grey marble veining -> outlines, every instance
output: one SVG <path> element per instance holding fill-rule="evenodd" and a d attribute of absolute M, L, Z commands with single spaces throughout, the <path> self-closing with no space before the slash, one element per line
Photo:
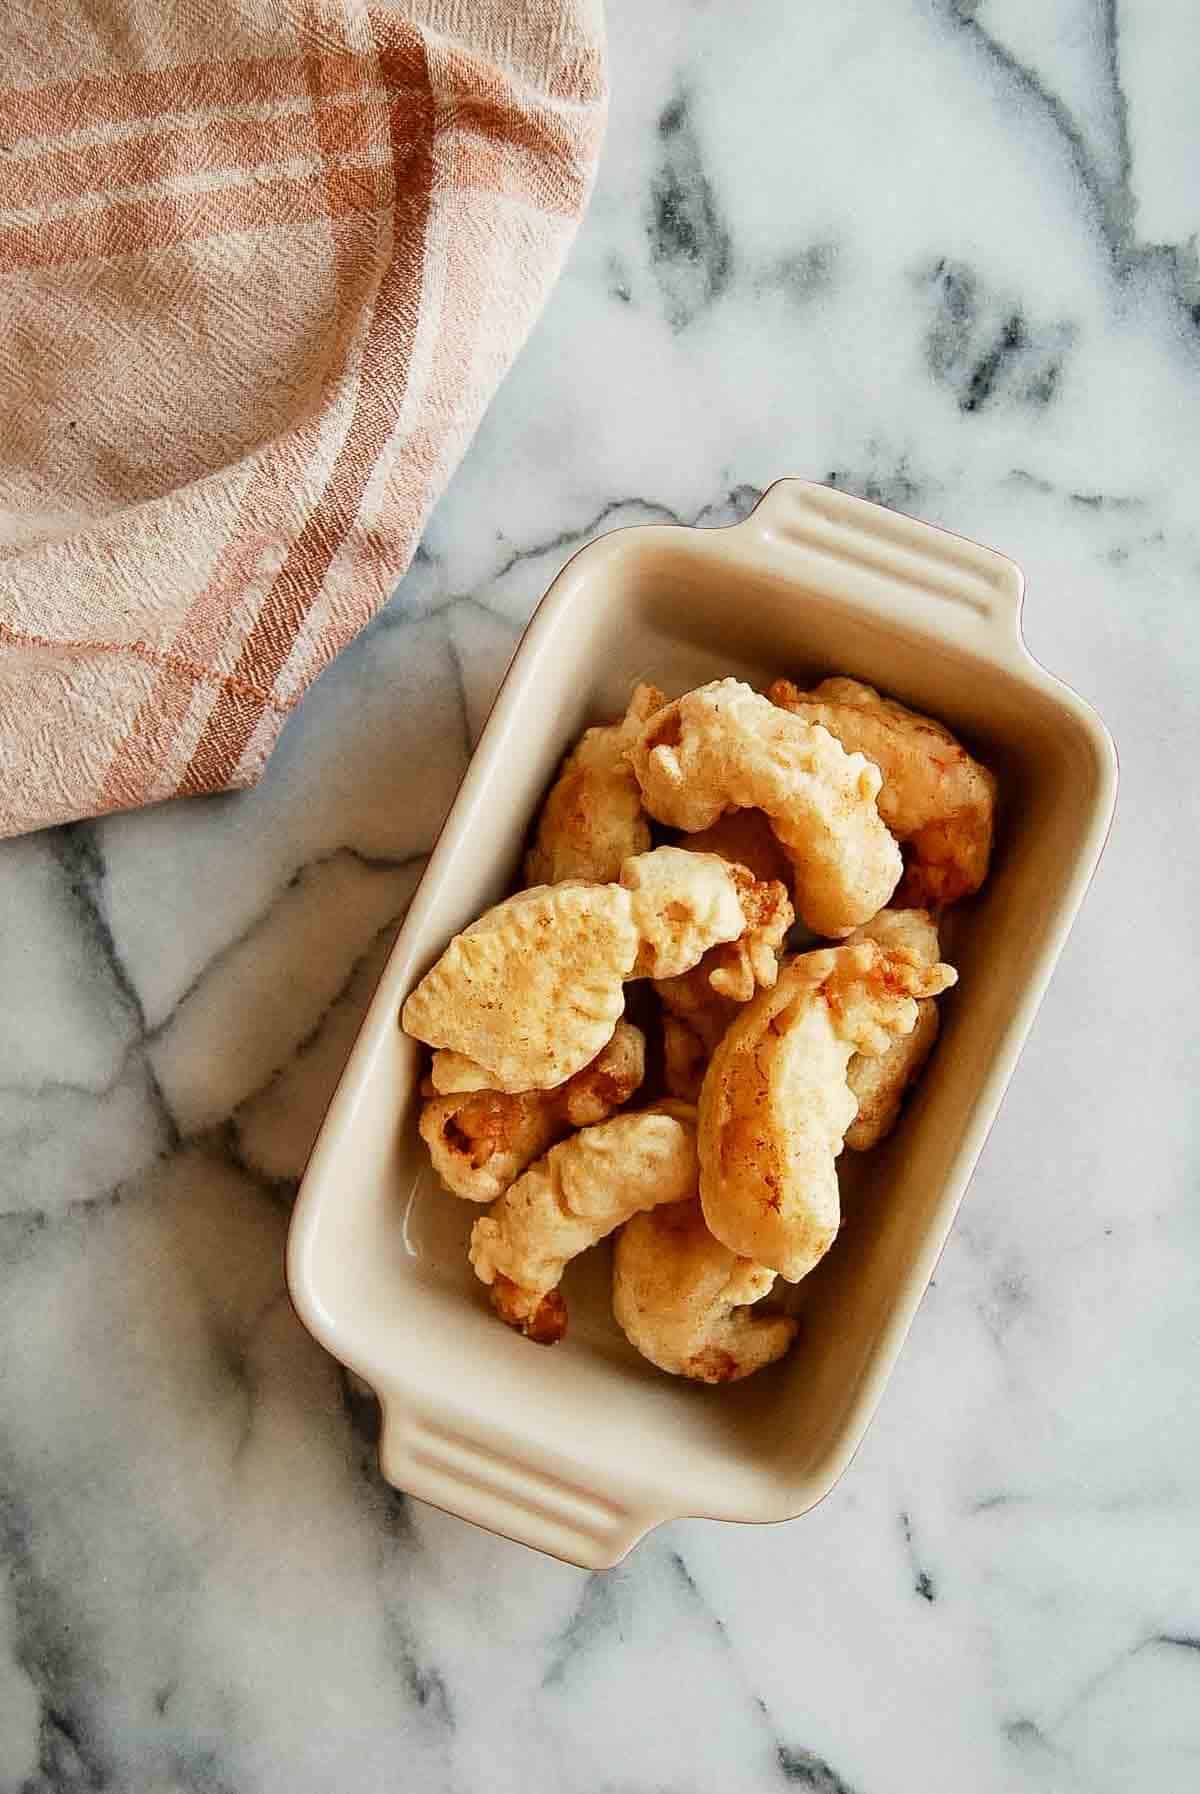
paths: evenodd
<path fill-rule="evenodd" d="M 832 7 L 612 2 L 613 112 L 600 186 L 565 275 L 386 610 L 311 692 L 258 791 L 82 825 L 0 847 L 0 1550 L 0 1790 L 226 1794 L 562 1789 L 563 1794 L 1110 1794 L 1200 1782 L 1200 1470 L 1196 1285 L 1196 694 L 1200 671 L 1200 126 L 1197 33 L 1184 0 L 917 0 Z M 281 1257 L 291 1197 L 324 1104 L 521 626 L 564 558 L 598 531 L 648 519 L 725 524 L 781 472 L 818 477 L 997 544 L 1027 569 L 1026 631 L 1033 652 L 1098 705 L 1122 751 L 1122 796 L 1109 849 L 881 1411 L 848 1475 L 822 1508 L 784 1529 L 673 1525 L 608 1577 L 591 1577 L 494 1539 L 389 1491 L 377 1475 L 373 1403 L 298 1328 L 282 1290 Z"/>

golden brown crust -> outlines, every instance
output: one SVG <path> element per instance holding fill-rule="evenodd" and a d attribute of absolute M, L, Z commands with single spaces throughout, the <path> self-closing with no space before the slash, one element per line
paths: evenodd
<path fill-rule="evenodd" d="M 621 886 L 571 883 L 533 888 L 494 906 L 454 940 L 405 1002 L 402 1015 L 405 1031 L 430 1045 L 454 1050 L 485 1070 L 491 1087 L 514 1093 L 558 1086 L 590 1062 L 611 1036 L 624 1007 L 623 983 L 632 971 L 640 945 L 629 894 Z"/>
<path fill-rule="evenodd" d="M 695 1123 L 686 1107 L 666 1104 L 653 1109 L 623 1114 L 570 1136 L 537 1160 L 472 1227 L 470 1261 L 481 1281 L 493 1286 L 502 1277 L 503 1319 L 522 1326 L 536 1316 L 545 1298 L 557 1289 L 567 1263 L 641 1210 L 695 1194 L 698 1173 Z"/>
<path fill-rule="evenodd" d="M 982 881 L 990 851 L 995 781 L 945 730 L 853 680 L 830 680 L 808 693 L 779 680 L 767 698 L 728 678 L 667 701 L 653 687 L 639 687 L 621 721 L 585 733 L 565 761 L 544 805 L 525 865 L 533 886 L 491 909 L 458 936 L 404 1004 L 404 1028 L 435 1048 L 419 1127 L 448 1189 L 491 1207 L 471 1228 L 470 1260 L 499 1317 L 537 1343 L 555 1343 L 568 1325 L 559 1283 L 568 1261 L 617 1229 L 613 1311 L 635 1347 L 664 1370 L 710 1384 L 739 1379 L 783 1356 L 797 1322 L 753 1309 L 777 1277 L 801 1279 L 831 1245 L 841 1219 L 835 1161 L 844 1144 L 866 1151 L 889 1131 L 938 1034 L 936 997 L 956 976 L 939 958 L 936 922 L 918 902 L 947 902 Z M 645 1076 L 645 1039 L 621 1018 L 628 981 L 649 979 L 663 1006 L 663 1101 L 637 1113 L 616 1114 Z M 788 885 L 809 928 L 846 944 L 779 961 L 795 916 Z M 688 840 L 653 850 L 647 812 Z M 885 907 L 901 876 L 910 907 Z M 639 996 L 651 1025 L 654 998 Z"/>
<path fill-rule="evenodd" d="M 621 884 L 631 892 L 634 922 L 641 939 L 632 977 L 667 978 L 689 970 L 714 944 L 738 941 L 748 930 L 742 900 L 747 874 L 739 880 L 734 870 L 716 855 L 696 854 L 670 844 L 627 860 L 621 868 Z"/>
<path fill-rule="evenodd" d="M 665 1372 L 712 1384 L 741 1379 L 782 1357 L 795 1339 L 797 1324 L 793 1318 L 758 1313 L 751 1306 L 771 1291 L 774 1273 L 737 1256 L 710 1235 L 699 1202 L 690 1199 L 634 1216 L 621 1230 L 614 1253 L 613 1308 L 619 1326 L 640 1353 Z"/>
<path fill-rule="evenodd" d="M 461 1054 L 448 1049 L 436 1049 L 432 1055 L 427 1095 L 448 1096 L 481 1091 L 490 1089 L 489 1074 L 475 1062 Z"/>
<path fill-rule="evenodd" d="M 850 751 L 861 753 L 878 767 L 884 780 L 878 799 L 879 814 L 907 851 L 904 877 L 892 901 L 899 907 L 948 904 L 976 891 L 986 878 L 990 858 L 997 786 L 992 771 L 970 756 L 945 725 L 887 698 L 863 682 L 841 677 L 827 679 L 810 691 L 801 691 L 788 680 L 775 680 L 768 693 L 770 700 L 808 723 L 822 725 Z"/>
<path fill-rule="evenodd" d="M 493 907 L 455 938 L 405 1002 L 401 1019 L 408 1034 L 455 1056 L 435 1063 L 434 1083 L 453 1082 L 456 1089 L 489 1088 L 514 1093 L 556 1087 L 587 1065 L 610 1038 L 624 1007 L 624 982 L 634 977 L 671 976 L 690 968 L 715 944 L 733 941 L 748 931 L 740 897 L 745 881 L 717 857 L 666 846 L 624 862 L 620 884 L 563 883 L 526 890 Z M 752 934 L 746 951 L 762 956 L 762 928 Z"/>
<path fill-rule="evenodd" d="M 664 1070 L 668 1091 L 697 1100 L 708 1059 L 740 1004 L 748 1002 L 759 988 L 770 988 L 778 974 L 778 956 L 795 915 L 782 882 L 756 879 L 742 864 L 730 863 L 730 871 L 737 883 L 746 927 L 741 939 L 711 948 L 694 968 L 672 979 L 656 979 L 654 987 L 664 1007 Z"/>
<path fill-rule="evenodd" d="M 737 940 L 710 948 L 700 962 L 714 991 L 740 1004 L 750 1000 L 759 988 L 771 988 L 778 973 L 778 958 L 796 916 L 785 885 L 778 881 L 759 881 L 741 864 L 731 864 L 729 870 L 736 884 L 746 926 Z"/>
<path fill-rule="evenodd" d="M 847 1069 L 847 1083 L 858 1104 L 858 1112 L 845 1137 L 845 1144 L 854 1151 L 868 1151 L 881 1142 L 897 1123 L 904 1099 L 925 1066 L 938 1037 L 940 1021 L 937 1003 L 932 997 L 919 1000 L 917 1021 L 911 1033 L 897 1038 L 880 1057 L 854 1054 Z M 917 964 L 932 968 L 940 959 L 938 928 L 927 909 L 888 907 L 849 939 L 872 939 L 887 950 L 898 949 L 909 953 Z"/>
<path fill-rule="evenodd" d="M 904 1099 L 926 1065 L 936 1043 L 941 1023 L 936 1000 L 923 998 L 918 1004 L 918 1019 L 911 1033 L 896 1040 L 886 1053 L 876 1059 L 858 1053 L 851 1059 L 847 1072 L 847 1084 L 858 1105 L 857 1115 L 845 1134 L 845 1145 L 858 1153 L 871 1150 L 890 1133 L 898 1121 Z"/>
<path fill-rule="evenodd" d="M 739 864 L 727 868 L 737 890 L 744 926 L 738 938 L 710 948 L 694 967 L 671 978 L 656 976 L 655 989 L 670 1012 L 688 1021 L 696 1010 L 704 1012 L 695 1029 L 711 1050 L 732 1012 L 731 1006 L 749 1001 L 758 988 L 769 988 L 777 977 L 779 955 L 795 915 L 783 884 L 758 882 Z"/>
<path fill-rule="evenodd" d="M 554 1345 L 564 1337 L 567 1330 L 568 1318 L 565 1301 L 558 1290 L 551 1291 L 530 1311 L 525 1296 L 518 1286 L 502 1275 L 497 1275 L 491 1287 L 492 1306 L 499 1318 L 536 1344 Z"/>
<path fill-rule="evenodd" d="M 861 754 L 848 754 L 827 731 L 796 718 L 734 678 L 703 686 L 670 703 L 652 718 L 629 753 L 648 812 L 668 825 L 691 833 L 708 829 L 730 808 L 759 808 L 765 813 L 793 868 L 795 906 L 809 927 L 825 936 L 843 936 L 886 904 L 903 871 L 900 853 L 875 804 L 881 775 Z"/>
<path fill-rule="evenodd" d="M 590 1064 L 557 1089 L 512 1093 L 474 1089 L 455 1094 L 434 1094 L 423 1106 L 418 1126 L 440 1179 L 450 1192 L 472 1202 L 489 1202 L 497 1199 L 531 1162 L 574 1128 L 597 1123 L 627 1102 L 643 1081 L 645 1065 L 645 1039 L 636 1027 L 624 1020 L 618 1022 L 612 1038 Z"/>
<path fill-rule="evenodd" d="M 672 979 L 655 981 L 654 988 L 666 1011 L 686 1024 L 700 1039 L 707 1054 L 711 1054 L 741 1006 L 733 1000 L 714 991 L 709 980 L 708 969 L 703 962 L 687 973 Z"/>
<path fill-rule="evenodd" d="M 699 1109 L 701 1196 L 708 1228 L 731 1250 L 796 1282 L 809 1272 L 833 1242 L 841 1218 L 835 1161 L 857 1109 L 845 1077 L 853 1053 L 879 1054 L 916 1024 L 917 999 L 934 995 L 955 981 L 950 966 L 920 967 L 901 951 L 888 952 L 871 940 L 848 946 L 801 955 L 784 964 L 775 988 L 760 995 L 738 1015 L 716 1050 L 704 1082 Z"/>
<path fill-rule="evenodd" d="M 568 755 L 542 807 L 532 845 L 525 859 L 526 885 L 552 884 L 568 878 L 610 883 L 618 879 L 622 862 L 651 848 L 651 833 L 641 805 L 639 789 L 625 752 L 652 714 L 667 701 L 657 688 L 643 683 L 635 689 L 625 716 L 616 723 L 588 729 Z"/>

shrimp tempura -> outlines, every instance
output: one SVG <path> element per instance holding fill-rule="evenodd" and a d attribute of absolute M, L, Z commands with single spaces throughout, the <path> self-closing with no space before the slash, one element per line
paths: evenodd
<path fill-rule="evenodd" d="M 538 821 L 535 838 L 524 863 L 527 885 L 553 884 L 567 878 L 610 883 L 618 879 L 623 860 L 651 848 L 650 830 L 644 814 L 637 782 L 624 755 L 650 716 L 667 700 L 654 686 L 643 684 L 636 687 L 626 713 L 619 722 L 587 729 L 567 757 L 545 800 Z"/>
<path fill-rule="evenodd" d="M 879 814 L 907 850 L 905 875 L 896 895 L 897 904 L 915 906 L 951 903 L 976 891 L 987 876 L 992 840 L 997 781 L 989 769 L 971 757 L 945 726 L 882 695 L 868 684 L 842 677 L 827 679 L 807 693 L 786 680 L 777 680 L 769 689 L 769 698 L 794 716 L 827 729 L 848 750 L 863 754 L 879 768 L 883 782 L 878 798 Z"/>
<path fill-rule="evenodd" d="M 639 1352 L 663 1371 L 712 1384 L 739 1380 L 784 1356 L 796 1336 L 798 1323 L 794 1318 L 756 1313 L 750 1306 L 771 1291 L 776 1273 L 732 1253 L 709 1233 L 698 1200 L 670 1204 L 633 1217 L 619 1233 L 614 1255 L 613 1310 L 619 1326 Z"/>
<path fill-rule="evenodd" d="M 492 1286 L 492 1304 L 503 1319 L 540 1343 L 553 1343 L 566 1332 L 566 1307 L 557 1288 L 568 1262 L 642 1210 L 695 1195 L 698 1174 L 694 1112 L 683 1105 L 664 1104 L 655 1109 L 623 1114 L 572 1135 L 534 1163 L 473 1226 L 469 1258 L 480 1280 Z"/>
<path fill-rule="evenodd" d="M 619 884 L 562 883 L 526 890 L 493 907 L 456 937 L 406 1000 L 401 1019 L 408 1034 L 456 1055 L 449 1063 L 458 1089 L 468 1085 L 516 1093 L 556 1087 L 587 1065 L 610 1039 L 624 1006 L 624 982 L 639 977 L 672 977 L 693 967 L 716 943 L 732 941 L 758 926 L 756 914 L 748 918 L 741 903 L 744 885 L 720 859 L 667 846 L 624 861 Z"/>
<path fill-rule="evenodd" d="M 622 1019 L 609 1042 L 589 1065 L 557 1089 L 509 1094 L 480 1088 L 454 1094 L 435 1094 L 423 1104 L 418 1129 L 428 1146 L 433 1166 L 449 1192 L 473 1202 L 491 1202 L 500 1196 L 530 1163 L 571 1130 L 600 1122 L 631 1098 L 644 1077 L 645 1043 L 640 1030 Z"/>
<path fill-rule="evenodd" d="M 701 1194 L 707 1226 L 732 1251 L 798 1282 L 832 1245 L 841 1218 L 835 1161 L 858 1106 L 846 1080 L 849 1061 L 856 1052 L 877 1056 L 917 1024 L 917 998 L 933 996 L 956 981 L 950 966 L 921 967 L 901 948 L 888 952 L 871 940 L 852 945 L 804 954 L 786 963 L 773 990 L 762 993 L 739 1014 L 718 1046 L 705 1078 L 699 1105 Z"/>
<path fill-rule="evenodd" d="M 802 721 L 732 677 L 701 687 L 668 704 L 651 718 L 629 753 L 647 810 L 662 822 L 690 833 L 710 828 L 728 809 L 755 807 L 764 811 L 793 868 L 795 905 L 806 924 L 819 934 L 840 938 L 870 918 L 887 902 L 903 870 L 900 852 L 875 804 L 882 780 L 877 768 L 858 753 L 847 753 L 827 730 Z"/>

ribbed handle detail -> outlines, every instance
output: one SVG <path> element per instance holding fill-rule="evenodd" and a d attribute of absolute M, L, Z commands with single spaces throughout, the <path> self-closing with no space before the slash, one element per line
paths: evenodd
<path fill-rule="evenodd" d="M 856 594 L 861 598 L 863 573 L 950 608 L 944 621 L 954 634 L 962 635 L 982 627 L 997 641 L 1017 644 L 1024 580 L 1016 564 L 992 550 L 944 530 L 838 490 L 796 479 L 784 479 L 771 486 L 740 528 L 757 535 L 767 545 L 784 554 L 790 549 L 818 557 L 826 569 L 840 564 L 854 577 Z"/>
<path fill-rule="evenodd" d="M 589 1569 L 609 1568 L 627 1553 L 653 1522 L 638 1519 L 622 1506 L 576 1487 L 523 1456 L 498 1450 L 493 1442 L 451 1430 L 415 1412 L 385 1412 L 380 1465 L 388 1481 L 419 1498 L 512 1539 Z"/>

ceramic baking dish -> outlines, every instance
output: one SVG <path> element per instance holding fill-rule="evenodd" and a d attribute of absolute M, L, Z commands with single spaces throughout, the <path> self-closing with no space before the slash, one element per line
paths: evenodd
<path fill-rule="evenodd" d="M 994 551 L 834 490 L 790 479 L 774 484 L 748 519 L 728 529 L 631 528 L 595 540 L 561 571 L 523 637 L 352 1052 L 303 1180 L 289 1242 L 289 1285 L 300 1316 L 326 1349 L 369 1382 L 382 1402 L 381 1468 L 391 1483 L 481 1525 L 589 1568 L 612 1566 L 654 1524 L 682 1515 L 761 1522 L 800 1515 L 831 1490 L 860 1441 L 926 1286 L 1023 1041 L 1104 843 L 1116 794 L 1115 750 L 1096 713 L 1031 659 L 1020 638 L 1021 571 Z M 639 676 L 675 692 L 729 672 L 761 685 L 779 673 L 807 682 L 834 671 L 860 676 L 945 721 L 1000 774 L 1003 808 L 993 874 L 980 898 L 956 912 L 950 949 L 961 983 L 944 1002 L 942 1042 L 896 1133 L 877 1153 L 846 1167 L 844 1228 L 828 1258 L 796 1291 L 803 1331 L 788 1359 L 746 1383 L 713 1389 L 664 1376 L 633 1353 L 610 1318 L 608 1247 L 587 1254 L 567 1275 L 571 1333 L 553 1350 L 531 1344 L 496 1321 L 466 1262 L 466 1236 L 478 1210 L 438 1191 L 414 1127 L 420 1056 L 397 1025 L 402 1000 L 454 934 L 513 887 L 527 826 L 564 750 L 585 724 L 617 714 Z"/>

